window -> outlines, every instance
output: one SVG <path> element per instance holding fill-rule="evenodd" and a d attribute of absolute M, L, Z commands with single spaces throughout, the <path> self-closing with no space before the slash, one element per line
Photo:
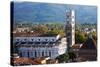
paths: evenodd
<path fill-rule="evenodd" d="M 40 39 L 37 40 L 40 41 Z"/>
<path fill-rule="evenodd" d="M 51 40 L 54 41 L 54 39 Z"/>
<path fill-rule="evenodd" d="M 67 38 L 67 42 L 71 41 L 70 40 L 70 38 Z"/>
<path fill-rule="evenodd" d="M 48 39 L 45 39 L 46 42 Z"/>
<path fill-rule="evenodd" d="M 37 57 L 37 54 L 35 50 L 35 57 Z"/>
<path fill-rule="evenodd" d="M 25 42 L 27 39 L 24 39 Z"/>
<path fill-rule="evenodd" d="M 49 55 L 51 58 L 51 52 L 49 50 Z"/>
<path fill-rule="evenodd" d="M 44 52 L 42 52 L 42 56 L 44 56 Z"/>
<path fill-rule="evenodd" d="M 67 36 L 70 36 L 71 35 L 70 31 L 68 34 L 67 32 Z"/>
<path fill-rule="evenodd" d="M 34 41 L 34 39 L 30 39 L 33 41 Z"/>
<path fill-rule="evenodd" d="M 71 30 L 71 26 L 69 26 L 71 25 L 67 26 L 67 30 Z"/>
<path fill-rule="evenodd" d="M 29 52 L 28 50 L 28 57 L 30 57 Z"/>
<path fill-rule="evenodd" d="M 22 57 L 22 52 L 20 52 L 20 57 Z"/>
<path fill-rule="evenodd" d="M 67 20 L 67 24 L 70 24 L 69 20 L 68 22 Z"/>
<path fill-rule="evenodd" d="M 67 14 L 67 18 L 70 18 L 69 14 L 68 16 Z"/>
<path fill-rule="evenodd" d="M 19 41 L 19 39 L 16 40 Z"/>

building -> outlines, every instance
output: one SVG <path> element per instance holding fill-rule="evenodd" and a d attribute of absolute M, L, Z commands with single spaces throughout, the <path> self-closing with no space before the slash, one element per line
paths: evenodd
<path fill-rule="evenodd" d="M 96 61 L 97 59 L 97 47 L 96 42 L 93 38 L 89 37 L 83 44 L 80 49 L 79 52 L 79 57 L 83 58 L 85 61 Z"/>
<path fill-rule="evenodd" d="M 45 34 L 41 35 L 37 35 L 37 33 L 35 37 L 35 33 L 33 37 L 33 35 L 34 34 L 26 36 L 28 34 L 26 33 L 22 34 L 22 35 L 21 37 L 21 33 L 19 37 L 19 33 L 17 37 L 17 32 L 16 34 L 15 32 L 14 37 L 13 40 L 14 38 L 13 44 L 17 46 L 18 50 L 17 48 L 18 52 L 18 54 L 21 58 L 22 57 L 34 58 L 47 56 L 51 58 L 55 58 L 60 55 L 66 52 L 67 47 L 66 44 L 66 38 L 61 38 L 60 35 L 55 34 L 51 35 Z"/>
<path fill-rule="evenodd" d="M 28 27 L 20 27 L 16 28 L 13 32 L 13 33 L 20 32 L 29 32 L 30 30 L 30 28 Z"/>
<path fill-rule="evenodd" d="M 12 65 L 17 66 L 21 65 L 19 66 L 24 65 L 33 65 L 46 64 L 51 64 L 58 63 L 58 61 L 54 59 L 50 59 L 49 57 L 39 57 L 34 59 L 32 58 L 26 58 L 28 57 L 24 58 L 22 57 L 18 58 L 14 57 L 12 59 Z"/>
<path fill-rule="evenodd" d="M 75 11 L 73 10 L 70 10 L 66 11 L 66 22 L 65 31 L 67 40 L 67 44 L 68 50 L 69 52 L 70 47 L 75 44 Z"/>
<path fill-rule="evenodd" d="M 85 28 L 82 30 L 80 31 L 83 32 L 87 34 L 89 34 L 97 31 L 96 30 L 95 28 Z"/>
<path fill-rule="evenodd" d="M 96 61 L 97 59 L 97 44 L 96 46 L 97 43 L 95 39 L 94 39 L 90 36 L 89 36 L 86 41 L 82 44 L 75 44 L 71 47 L 73 51 L 77 56 L 77 61 Z"/>
<path fill-rule="evenodd" d="M 13 33 L 13 45 L 16 45 L 17 49 L 18 52 L 17 52 L 20 57 L 23 57 L 34 58 L 47 56 L 51 58 L 52 59 L 53 59 L 60 55 L 65 53 L 67 50 L 68 48 L 68 52 L 70 48 L 75 42 L 75 12 L 73 10 L 69 10 L 67 11 L 66 12 L 66 22 L 65 29 L 66 37 L 60 37 L 60 35 L 56 34 L 50 35 L 52 34 L 41 34 L 34 32 L 29 33 L 25 32 L 26 33 L 22 32 L 19 32 Z M 25 30 L 20 30 L 23 31 Z"/>
<path fill-rule="evenodd" d="M 40 63 L 35 62 L 30 58 L 12 58 L 11 64 L 14 66 L 18 66 L 21 65 L 19 66 L 24 65 L 29 65 L 38 64 Z"/>

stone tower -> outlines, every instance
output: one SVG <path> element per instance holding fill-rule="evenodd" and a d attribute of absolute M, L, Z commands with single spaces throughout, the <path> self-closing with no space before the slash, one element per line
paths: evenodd
<path fill-rule="evenodd" d="M 65 29 L 67 41 L 67 48 L 69 52 L 71 46 L 75 44 L 75 11 L 73 10 L 66 10 L 66 24 Z"/>

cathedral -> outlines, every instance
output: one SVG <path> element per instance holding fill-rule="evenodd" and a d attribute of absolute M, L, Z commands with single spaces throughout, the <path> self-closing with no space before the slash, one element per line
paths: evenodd
<path fill-rule="evenodd" d="M 61 38 L 59 34 L 51 35 L 52 36 L 44 35 L 38 35 L 35 33 L 34 35 L 34 33 L 27 36 L 27 33 L 21 34 L 20 33 L 20 37 L 18 33 L 14 33 L 13 36 L 14 34 L 13 40 L 14 38 L 13 44 L 17 46 L 18 48 L 18 55 L 21 57 L 33 58 L 42 57 L 46 57 L 44 56 L 48 57 L 47 56 L 51 58 L 55 58 L 60 55 L 66 53 L 64 52 L 69 51 L 70 47 L 75 43 L 75 14 L 74 10 L 66 10 L 66 14 L 65 12 L 66 17 L 65 32 L 66 36 L 62 38 Z"/>

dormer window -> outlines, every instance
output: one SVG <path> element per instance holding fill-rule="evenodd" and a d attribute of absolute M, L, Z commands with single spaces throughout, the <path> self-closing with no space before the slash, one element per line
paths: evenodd
<path fill-rule="evenodd" d="M 48 39 L 45 39 L 46 42 Z"/>
<path fill-rule="evenodd" d="M 34 39 L 30 39 L 33 41 L 34 41 Z"/>
<path fill-rule="evenodd" d="M 19 39 L 16 40 L 19 41 Z"/>
<path fill-rule="evenodd" d="M 40 41 L 40 39 L 37 40 Z"/>
<path fill-rule="evenodd" d="M 54 39 L 51 40 L 54 41 Z"/>
<path fill-rule="evenodd" d="M 25 42 L 27 39 L 24 39 Z"/>

